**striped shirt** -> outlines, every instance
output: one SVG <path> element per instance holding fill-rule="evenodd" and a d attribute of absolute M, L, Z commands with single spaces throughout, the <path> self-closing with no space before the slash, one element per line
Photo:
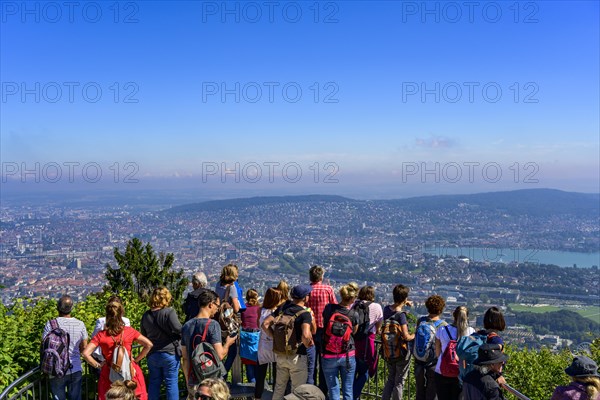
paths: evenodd
<path fill-rule="evenodd" d="M 75 318 L 58 317 L 56 319 L 60 328 L 69 333 L 70 342 L 69 343 L 69 352 L 72 368 L 69 372 L 69 374 L 81 371 L 82 370 L 81 365 L 80 344 L 83 340 L 87 340 L 88 336 L 86 328 L 83 322 Z M 45 326 L 43 331 L 42 342 L 45 338 L 52 330 L 50 322 L 49 320 Z"/>
<path fill-rule="evenodd" d="M 329 285 L 323 284 L 320 282 L 316 283 L 310 283 L 313 289 L 311 293 L 308 301 L 307 306 L 312 309 L 316 320 L 317 328 L 324 328 L 323 311 L 327 304 L 337 304 L 337 300 L 334 293 L 333 288 Z"/>

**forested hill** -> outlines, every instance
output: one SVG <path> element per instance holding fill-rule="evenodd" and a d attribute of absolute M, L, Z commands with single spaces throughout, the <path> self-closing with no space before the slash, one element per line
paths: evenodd
<path fill-rule="evenodd" d="M 592 194 L 568 192 L 552 189 L 524 189 L 515 191 L 493 192 L 464 195 L 446 195 L 418 197 L 389 201 L 414 211 L 425 211 L 449 209 L 461 206 L 476 208 L 480 211 L 502 211 L 508 214 L 539 216 L 572 214 L 583 217 L 600 217 L 600 194 Z"/>
<path fill-rule="evenodd" d="M 166 210 L 166 212 L 173 213 L 198 212 L 205 211 L 215 211 L 229 209 L 234 209 L 253 206 L 261 206 L 274 204 L 293 203 L 316 203 L 320 202 L 335 203 L 352 203 L 358 201 L 340 196 L 330 195 L 305 195 L 301 196 L 271 196 L 217 200 L 203 202 L 178 206 Z"/>
<path fill-rule="evenodd" d="M 501 212 L 512 215 L 548 216 L 555 215 L 572 215 L 581 217 L 592 218 L 600 216 L 600 194 L 591 194 L 568 192 L 552 189 L 525 189 L 521 190 L 460 195 L 439 195 L 390 200 L 376 200 L 369 203 L 383 203 L 414 212 L 440 211 L 467 207 L 479 212 Z M 323 195 L 307 195 L 305 196 L 278 196 L 217 200 L 178 206 L 165 211 L 169 213 L 179 213 L 223 210 L 228 209 L 289 203 L 351 203 L 357 205 L 366 204 L 367 202 L 346 198 L 341 196 Z"/>

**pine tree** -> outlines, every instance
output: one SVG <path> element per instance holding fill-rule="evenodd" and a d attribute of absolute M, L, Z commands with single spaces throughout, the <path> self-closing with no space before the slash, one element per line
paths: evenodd
<path fill-rule="evenodd" d="M 182 297 L 188 283 L 188 279 L 184 277 L 183 269 L 173 270 L 174 253 L 162 253 L 156 254 L 150 243 L 144 245 L 140 239 L 134 238 L 128 242 L 124 253 L 121 253 L 117 247 L 114 248 L 114 256 L 119 268 L 113 268 L 107 262 L 105 276 L 109 284 L 104 289 L 116 293 L 127 291 L 135 293 L 145 302 L 154 288 L 162 285 L 168 288 L 173 298 L 173 307 L 179 312 L 181 311 Z"/>

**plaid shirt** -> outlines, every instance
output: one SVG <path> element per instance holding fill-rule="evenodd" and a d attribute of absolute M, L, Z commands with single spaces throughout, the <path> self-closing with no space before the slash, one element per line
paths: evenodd
<path fill-rule="evenodd" d="M 309 307 L 313 310 L 317 326 L 317 328 L 324 328 L 323 313 L 324 308 L 328 304 L 337 304 L 337 300 L 335 296 L 333 288 L 329 285 L 325 285 L 320 282 L 318 283 L 310 283 L 313 289 L 310 295 L 307 305 Z"/>

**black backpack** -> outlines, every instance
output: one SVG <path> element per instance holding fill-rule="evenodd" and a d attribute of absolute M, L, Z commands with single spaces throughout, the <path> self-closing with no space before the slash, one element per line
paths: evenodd
<path fill-rule="evenodd" d="M 358 327 L 354 337 L 357 340 L 361 340 L 365 338 L 369 335 L 369 331 L 371 327 L 369 315 L 369 307 L 372 302 L 362 300 L 354 305 L 353 310 L 357 313 L 358 317 Z"/>

